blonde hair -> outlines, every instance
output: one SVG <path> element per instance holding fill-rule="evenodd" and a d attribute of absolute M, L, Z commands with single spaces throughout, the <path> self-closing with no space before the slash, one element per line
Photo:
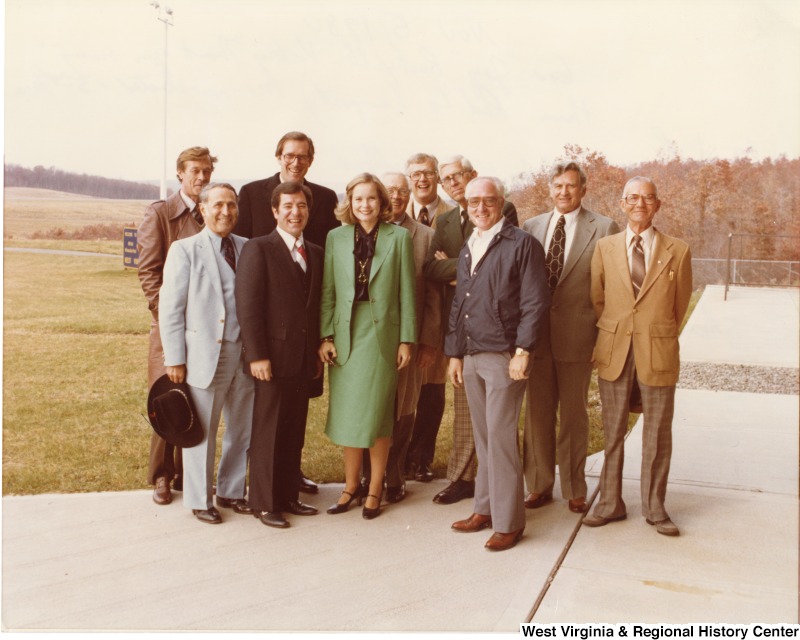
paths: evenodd
<path fill-rule="evenodd" d="M 353 213 L 351 202 L 354 188 L 360 184 L 375 184 L 380 202 L 379 222 L 390 222 L 392 218 L 390 198 L 384 184 L 374 175 L 366 172 L 357 175 L 347 184 L 345 198 L 337 207 L 335 212 L 336 218 L 344 224 L 354 224 L 358 221 Z"/>

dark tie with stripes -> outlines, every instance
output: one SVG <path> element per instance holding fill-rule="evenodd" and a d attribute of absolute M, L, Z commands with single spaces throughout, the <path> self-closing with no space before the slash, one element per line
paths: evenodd
<path fill-rule="evenodd" d="M 635 235 L 632 241 L 633 245 L 632 256 L 631 275 L 631 279 L 633 286 L 634 296 L 638 297 L 645 275 L 645 264 L 643 247 L 642 243 L 642 239 L 640 235 Z"/>
<path fill-rule="evenodd" d="M 235 274 L 236 270 L 236 265 L 235 252 L 233 243 L 232 239 L 228 236 L 222 238 L 221 250 L 226 261 Z"/>

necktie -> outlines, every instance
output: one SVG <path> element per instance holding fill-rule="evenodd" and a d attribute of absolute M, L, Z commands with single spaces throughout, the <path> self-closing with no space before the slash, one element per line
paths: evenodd
<path fill-rule="evenodd" d="M 462 236 L 463 238 L 466 234 L 466 230 L 467 226 L 469 220 L 467 212 L 463 209 L 461 212 L 461 224 Z"/>
<path fill-rule="evenodd" d="M 426 206 L 423 206 L 420 211 L 418 219 L 419 222 L 427 226 L 431 226 L 428 218 L 428 210 Z"/>
<path fill-rule="evenodd" d="M 559 219 L 556 225 L 546 257 L 546 268 L 549 287 L 552 295 L 558 284 L 564 265 L 564 260 L 566 236 L 565 231 L 565 215 L 559 215 Z"/>
<path fill-rule="evenodd" d="M 236 263 L 234 247 L 232 239 L 228 236 L 222 238 L 221 250 L 226 261 L 235 274 L 236 270 Z"/>
<path fill-rule="evenodd" d="M 307 270 L 307 254 L 304 245 L 300 243 L 300 241 L 296 239 L 295 245 L 295 249 L 297 256 L 297 262 L 304 272 L 308 271 Z"/>
<path fill-rule="evenodd" d="M 197 205 L 191 210 L 191 214 L 199 225 L 202 227 L 204 224 L 204 220 L 198 206 Z"/>
<path fill-rule="evenodd" d="M 642 243 L 642 239 L 640 235 L 635 235 L 632 241 L 633 247 L 632 254 L 631 279 L 635 298 L 638 297 L 645 275 L 645 266 L 644 253 Z"/>

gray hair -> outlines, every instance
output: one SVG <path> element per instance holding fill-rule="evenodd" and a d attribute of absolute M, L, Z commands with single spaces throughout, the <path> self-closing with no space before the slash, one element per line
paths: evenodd
<path fill-rule="evenodd" d="M 403 178 L 406 184 L 407 188 L 411 188 L 410 178 L 407 175 L 400 171 L 388 171 L 383 174 L 381 178 L 381 182 L 384 182 L 387 177 L 394 176 L 399 176 Z"/>
<path fill-rule="evenodd" d="M 210 192 L 214 189 L 219 188 L 227 189 L 233 193 L 238 203 L 238 196 L 234 187 L 230 183 L 213 182 L 206 185 L 201 191 L 199 197 L 199 202 L 205 204 L 208 202 Z"/>
<path fill-rule="evenodd" d="M 655 197 L 658 197 L 658 193 L 656 184 L 651 178 L 642 176 L 634 176 L 627 181 L 623 189 L 623 197 L 630 184 L 641 182 L 649 184 L 653 187 Z"/>
<path fill-rule="evenodd" d="M 436 171 L 438 177 L 438 162 L 435 156 L 429 154 L 423 153 L 416 153 L 408 158 L 406 162 L 405 167 L 406 173 L 409 169 L 409 166 L 413 164 L 432 163 L 435 171 Z"/>
<path fill-rule="evenodd" d="M 474 167 L 470 161 L 462 155 L 454 155 L 446 159 L 438 164 L 438 169 L 440 173 L 442 168 L 447 165 L 459 163 L 464 171 L 474 171 Z"/>
<path fill-rule="evenodd" d="M 498 178 L 489 176 L 479 176 L 472 179 L 466 186 L 465 191 L 465 195 L 468 190 L 470 185 L 479 181 L 490 181 L 495 187 L 497 193 L 499 197 L 504 199 L 505 195 L 505 186 L 503 182 Z"/>
<path fill-rule="evenodd" d="M 581 187 L 585 187 L 587 181 L 587 177 L 583 169 L 578 163 L 572 161 L 567 163 L 560 163 L 555 165 L 551 170 L 549 176 L 549 182 L 552 184 L 555 179 L 568 171 L 574 171 L 579 174 Z"/>

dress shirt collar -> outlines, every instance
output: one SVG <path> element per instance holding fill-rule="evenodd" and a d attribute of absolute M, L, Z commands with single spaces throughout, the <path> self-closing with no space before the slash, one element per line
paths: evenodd
<path fill-rule="evenodd" d="M 300 237 L 296 239 L 293 235 L 285 231 L 277 225 L 276 230 L 283 241 L 286 245 L 290 252 L 294 256 L 294 250 L 297 239 L 302 246 L 304 243 L 302 232 Z"/>
<path fill-rule="evenodd" d="M 189 211 L 193 211 L 195 207 L 200 206 L 196 203 L 183 192 L 182 188 L 179 192 L 182 200 L 185 205 Z"/>
<path fill-rule="evenodd" d="M 436 210 L 438 208 L 440 199 L 438 195 L 433 201 L 426 205 L 421 204 L 415 200 L 413 209 L 414 215 L 414 219 L 418 221 L 420 212 L 423 206 L 427 208 L 428 221 L 432 221 Z"/>

